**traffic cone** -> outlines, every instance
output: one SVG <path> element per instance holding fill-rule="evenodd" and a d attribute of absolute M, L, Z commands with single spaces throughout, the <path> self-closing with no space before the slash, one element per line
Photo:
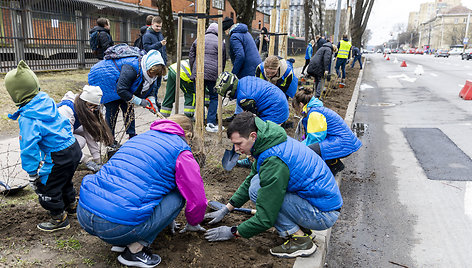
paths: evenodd
<path fill-rule="evenodd" d="M 388 56 L 386 60 L 389 61 L 390 59 Z"/>
<path fill-rule="evenodd" d="M 383 56 L 384 56 L 385 59 L 386 55 L 385 52 Z"/>
<path fill-rule="evenodd" d="M 472 82 L 468 80 L 466 80 L 466 82 L 464 86 L 461 91 L 460 90 L 459 96 L 465 100 L 472 100 Z"/>
<path fill-rule="evenodd" d="M 407 67 L 407 65 L 405 61 L 406 60 L 403 60 L 400 66 L 401 67 Z"/>

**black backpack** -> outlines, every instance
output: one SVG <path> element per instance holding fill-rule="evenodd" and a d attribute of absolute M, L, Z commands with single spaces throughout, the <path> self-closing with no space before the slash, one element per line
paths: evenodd
<path fill-rule="evenodd" d="M 137 47 L 142 50 L 143 48 L 144 50 L 143 41 L 143 36 L 141 33 L 135 41 L 134 40 L 134 45 L 132 46 Z"/>

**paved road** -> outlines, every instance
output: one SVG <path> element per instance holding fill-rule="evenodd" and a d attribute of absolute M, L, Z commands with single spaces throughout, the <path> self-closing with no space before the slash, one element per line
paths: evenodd
<path fill-rule="evenodd" d="M 470 267 L 472 261 L 472 173 L 463 181 L 451 181 L 463 167 L 446 163 L 463 153 L 469 161 L 472 156 L 472 101 L 465 101 L 457 96 L 466 79 L 472 80 L 472 61 L 461 61 L 459 57 L 440 58 L 424 55 L 390 55 L 390 61 L 386 61 L 381 54 L 367 55 L 369 62 L 365 71 L 355 121 L 359 123 L 365 123 L 366 128 L 361 138 L 364 145 L 361 150 L 346 160 L 347 168 L 344 172 L 341 188 L 345 203 L 340 220 L 334 226 L 330 244 L 330 252 L 327 259 L 329 267 L 412 267 Z M 434 139 L 429 135 L 418 136 L 413 142 L 426 144 L 434 151 L 421 160 L 438 165 L 447 175 L 441 180 L 430 180 L 403 132 L 402 128 L 439 129 L 450 139 Z M 436 150 L 444 144 L 451 144 L 456 151 L 446 156 L 442 150 Z M 399 68 L 402 60 L 406 61 L 408 68 Z"/>

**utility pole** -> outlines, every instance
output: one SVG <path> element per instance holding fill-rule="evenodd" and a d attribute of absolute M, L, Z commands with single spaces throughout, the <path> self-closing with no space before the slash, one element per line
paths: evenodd
<path fill-rule="evenodd" d="M 465 51 L 468 41 L 468 32 L 469 28 L 470 18 L 471 13 L 470 12 L 468 13 L 467 22 L 465 36 L 463 41 L 464 45 L 463 49 L 463 53 L 465 53 Z"/>
<path fill-rule="evenodd" d="M 335 27 L 334 40 L 333 44 L 336 46 L 339 40 L 339 29 L 340 25 L 341 11 L 341 4 L 342 0 L 338 0 L 336 15 Z"/>

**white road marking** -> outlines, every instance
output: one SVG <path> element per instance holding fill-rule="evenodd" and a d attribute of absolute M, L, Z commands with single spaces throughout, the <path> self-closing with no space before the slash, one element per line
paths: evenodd
<path fill-rule="evenodd" d="M 464 201 L 464 214 L 470 218 L 471 220 L 472 218 L 472 182 L 468 181 L 465 186 Z"/>
<path fill-rule="evenodd" d="M 439 76 L 438 75 L 434 73 L 430 73 L 431 76 L 435 77 Z"/>
<path fill-rule="evenodd" d="M 402 80 L 409 82 L 413 82 L 412 83 L 416 81 L 417 78 L 411 78 L 409 77 L 405 74 L 400 74 L 402 75 L 398 75 L 386 76 L 391 79 L 396 78 L 400 78 L 398 79 Z"/>
<path fill-rule="evenodd" d="M 372 88 L 374 87 L 367 84 L 361 84 L 360 89 L 361 91 Z"/>

